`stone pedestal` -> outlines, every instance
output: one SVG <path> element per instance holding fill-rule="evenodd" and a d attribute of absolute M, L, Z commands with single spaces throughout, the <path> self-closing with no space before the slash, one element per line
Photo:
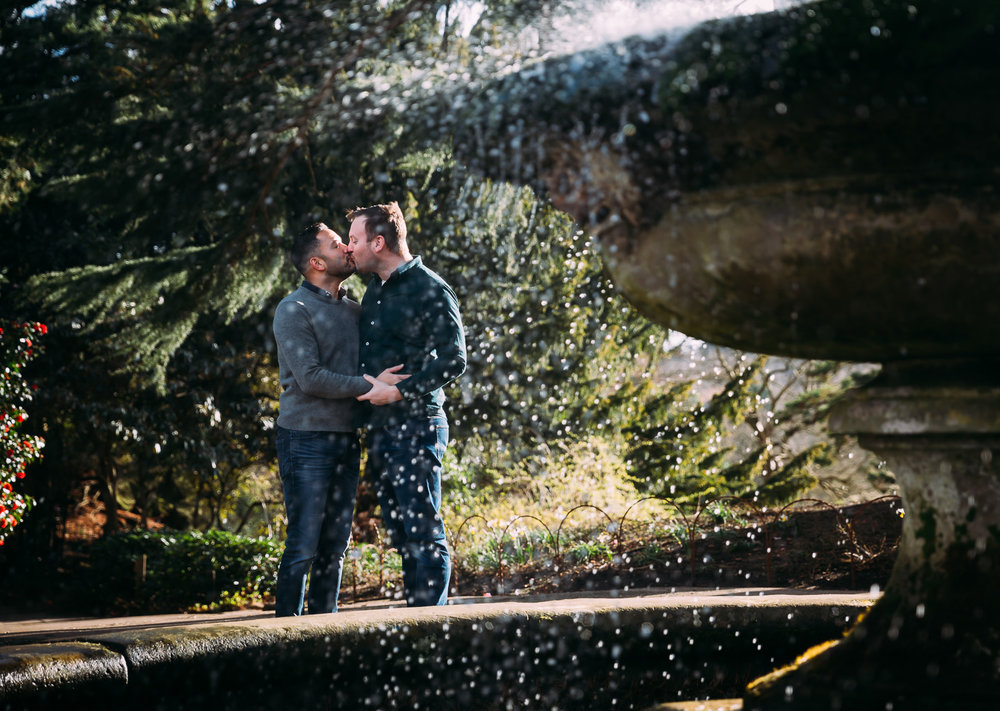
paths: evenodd
<path fill-rule="evenodd" d="M 810 650 L 796 664 L 754 682 L 745 693 L 744 709 L 850 709 L 992 710 L 1000 707 L 1000 485 L 997 460 L 1000 456 L 1000 370 L 995 363 L 918 364 L 886 368 L 880 380 L 850 395 L 830 420 L 836 431 L 857 436 L 862 445 L 884 458 L 897 480 L 906 510 L 899 556 L 883 597 L 843 640 Z"/>

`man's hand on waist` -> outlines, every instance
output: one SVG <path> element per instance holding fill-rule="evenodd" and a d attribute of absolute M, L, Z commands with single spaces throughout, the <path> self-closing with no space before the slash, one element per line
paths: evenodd
<path fill-rule="evenodd" d="M 393 386 L 410 377 L 409 375 L 397 372 L 403 368 L 403 364 L 399 364 L 385 369 L 377 376 L 377 380 L 388 385 Z"/>
<path fill-rule="evenodd" d="M 402 400 L 402 396 L 397 387 L 393 384 L 391 385 L 370 375 L 366 374 L 363 376 L 372 386 L 371 390 L 364 394 L 357 397 L 357 400 L 371 403 L 376 406 L 387 405 Z M 401 380 L 408 376 L 404 376 L 398 379 Z"/>

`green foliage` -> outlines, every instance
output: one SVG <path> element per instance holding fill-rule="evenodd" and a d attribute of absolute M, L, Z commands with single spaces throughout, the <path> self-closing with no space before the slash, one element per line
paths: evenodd
<path fill-rule="evenodd" d="M 347 566 L 352 566 L 357 562 L 359 575 L 368 577 L 377 576 L 384 572 L 401 573 L 402 567 L 401 556 L 393 549 L 382 551 L 378 545 L 363 543 L 353 543 L 348 551 L 345 566 L 345 578 Z"/>
<path fill-rule="evenodd" d="M 119 506 L 184 527 L 272 530 L 281 499 L 265 485 L 273 462 L 272 428 L 278 390 L 270 331 L 272 307 L 298 277 L 283 258 L 291 232 L 316 219 L 335 225 L 348 207 L 396 198 L 405 206 L 413 250 L 453 285 L 460 296 L 469 345 L 469 370 L 448 392 L 459 488 L 471 502 L 558 465 L 562 448 L 595 436 L 615 445 L 621 428 L 631 436 L 633 474 L 647 492 L 672 493 L 684 500 L 727 493 L 783 497 L 804 486 L 826 454 L 796 460 L 797 451 L 780 451 L 798 430 L 820 423 L 838 388 L 803 390 L 777 432 L 764 412 L 770 386 L 758 371 L 728 373 L 730 383 L 705 403 L 691 379 L 656 379 L 666 332 L 637 315 L 615 292 L 589 239 L 568 218 L 528 190 L 479 180 L 451 157 L 455 88 L 475 93 L 478 79 L 525 58 L 516 37 L 535 15 L 551 15 L 555 6 L 536 0 L 496 1 L 467 39 L 438 25 L 432 2 L 169 2 L 126 3 L 81 0 L 57 4 L 37 18 L 7 9 L 0 23 L 0 222 L 4 309 L 50 324 L 50 355 L 35 371 L 43 389 L 31 408 L 50 440 L 43 500 L 53 523 L 73 483 L 95 481 L 112 526 Z M 754 433 L 736 443 L 731 434 L 749 429 Z"/>
<path fill-rule="evenodd" d="M 208 609 L 232 604 L 234 600 L 260 600 L 263 596 L 273 594 L 282 546 L 266 538 L 247 538 L 216 530 L 207 533 L 141 530 L 107 536 L 90 547 L 91 567 L 87 588 L 79 592 L 96 604 L 120 611 L 132 609 L 147 612 L 178 611 L 199 606 Z M 138 577 L 135 566 L 144 554 L 146 558 L 145 578 Z"/>
<path fill-rule="evenodd" d="M 17 265 L 10 276 L 22 308 L 45 313 L 53 325 L 81 323 L 86 337 L 96 322 L 113 325 L 119 337 L 104 339 L 113 370 L 124 369 L 143 383 L 162 384 L 167 363 L 202 317 L 226 322 L 256 310 L 284 284 L 281 236 L 288 217 L 294 227 L 331 210 L 329 195 L 346 196 L 359 192 L 331 162 L 351 162 L 373 144 L 364 114 L 371 102 L 359 101 L 358 124 L 330 125 L 345 114 L 334 108 L 362 97 L 368 83 L 358 71 L 359 59 L 382 66 L 419 23 L 403 28 L 404 22 L 423 2 L 392 10 L 360 4 L 332 5 L 319 2 L 225 3 L 175 2 L 116 4 L 85 0 L 52 6 L 40 17 L 17 16 L 4 26 L 0 70 L 4 111 L 0 194 L 10 209 L 0 212 L 0 230 L 19 237 L 0 251 L 0 262 Z"/>
<path fill-rule="evenodd" d="M 790 501 L 809 489 L 818 482 L 814 470 L 814 465 L 829 465 L 832 461 L 829 455 L 832 448 L 831 443 L 821 442 L 801 451 L 775 471 L 773 475 L 766 477 L 759 485 L 759 498 L 766 503 L 781 503 Z"/>
<path fill-rule="evenodd" d="M 492 439 L 504 423 L 531 441 L 548 434 L 521 424 L 573 421 L 559 410 L 575 397 L 563 376 L 601 361 L 594 340 L 609 305 L 587 306 L 591 293 L 610 293 L 592 250 L 566 282 L 558 269 L 568 254 L 587 250 L 568 219 L 518 189 L 477 185 L 454 175 L 447 141 L 425 144 L 399 129 L 416 125 L 407 109 L 415 72 L 443 81 L 433 13 L 413 14 L 428 3 L 216 3 L 183 1 L 119 5 L 83 0 L 51 7 L 39 18 L 12 12 L 3 28 L 0 64 L 4 110 L 0 141 L 0 230 L 15 237 L 0 244 L 0 262 L 10 266 L 9 302 L 20 313 L 45 315 L 56 335 L 51 363 L 40 375 L 48 397 L 37 408 L 69 457 L 60 464 L 71 472 L 50 471 L 50 502 L 65 494 L 67 477 L 96 477 L 112 525 L 119 505 L 149 516 L 173 515 L 199 526 L 222 526 L 237 494 L 239 469 L 270 457 L 268 425 L 278 387 L 261 377 L 276 364 L 268 354 L 270 309 L 297 278 L 284 261 L 284 235 L 317 218 L 334 223 L 345 207 L 389 198 L 406 201 L 414 237 L 428 236 L 428 263 L 456 282 L 477 353 L 500 345 L 499 365 L 474 363 L 459 385 L 488 383 L 453 399 L 456 442 L 488 420 Z M 544 256 L 545 277 L 574 308 L 522 333 L 506 332 L 503 344 L 484 343 L 511 314 L 533 308 L 545 287 L 523 288 L 537 274 L 516 252 L 552 230 L 553 253 Z M 506 251 L 503 289 L 517 298 L 494 309 L 485 282 L 498 238 Z M 575 406 L 591 422 L 605 423 L 600 406 Z M 538 394 L 530 372 L 550 360 Z M 518 379 L 507 392 L 487 390 L 509 374 Z M 522 334 L 538 344 L 520 355 Z M 559 342 L 562 352 L 547 353 L 545 345 Z"/>
<path fill-rule="evenodd" d="M 497 571 L 500 563 L 498 556 L 502 555 L 504 566 L 524 566 L 544 556 L 552 556 L 555 549 L 553 536 L 543 528 L 531 528 L 531 522 L 519 521 L 519 526 L 492 528 L 487 535 L 471 540 L 466 540 L 464 546 L 454 552 L 460 564 L 466 570 L 489 571 Z"/>
<path fill-rule="evenodd" d="M 274 531 L 274 518 L 282 510 L 275 475 L 267 473 L 273 453 L 273 418 L 278 388 L 273 355 L 268 353 L 256 329 L 231 327 L 210 329 L 198 327 L 170 363 L 162 393 L 150 387 L 136 388 L 127 374 L 108 374 L 100 361 L 72 348 L 76 340 L 61 329 L 50 331 L 49 367 L 39 373 L 44 385 L 33 403 L 34 417 L 45 424 L 53 455 L 37 479 L 49 487 L 35 494 L 46 497 L 50 506 L 60 503 L 72 487 L 86 485 L 98 493 L 111 522 L 115 522 L 118 507 L 165 521 L 173 527 L 206 529 L 214 527 L 259 532 Z"/>
<path fill-rule="evenodd" d="M 38 341 L 48 330 L 42 323 L 13 323 L 0 320 L 0 393 L 0 501 L 0 545 L 1 547 L 14 528 L 21 523 L 25 515 L 35 505 L 35 499 L 13 488 L 26 476 L 26 469 L 30 463 L 41 458 L 41 451 L 45 443 L 43 438 L 19 432 L 28 415 L 24 408 L 33 398 L 33 387 L 24 381 L 22 369 L 43 350 Z"/>
<path fill-rule="evenodd" d="M 607 563 L 612 561 L 613 557 L 612 551 L 604 541 L 596 540 L 591 540 L 578 543 L 568 551 L 568 558 L 575 563 L 594 562 L 602 562 Z"/>
<path fill-rule="evenodd" d="M 700 501 L 735 496 L 766 505 L 782 504 L 802 495 L 818 483 L 821 469 L 832 465 L 846 442 L 827 433 L 824 424 L 830 407 L 845 390 L 870 377 L 870 368 L 850 368 L 838 363 L 787 360 L 740 354 L 732 367 L 721 368 L 729 377 L 706 398 L 693 396 L 695 385 L 706 385 L 701 379 L 675 382 L 662 394 L 645 403 L 645 422 L 624 430 L 631 444 L 626 454 L 630 474 L 642 491 L 670 498 L 682 505 L 693 506 Z"/>
<path fill-rule="evenodd" d="M 749 483 L 760 470 L 763 458 L 760 450 L 727 465 L 726 456 L 732 448 L 724 444 L 725 428 L 748 409 L 753 399 L 753 382 L 763 363 L 759 358 L 742 365 L 738 372 L 704 403 L 691 396 L 692 382 L 677 383 L 664 394 L 652 399 L 646 406 L 647 422 L 626 428 L 624 434 L 634 443 L 627 455 L 631 472 L 644 490 L 682 502 L 697 501 L 700 497 L 714 498 L 746 492 Z"/>
<path fill-rule="evenodd" d="M 536 445 L 602 431 L 610 433 L 634 416 L 633 401 L 648 385 L 648 370 L 661 345 L 665 332 L 635 312 L 617 293 L 604 271 L 594 244 L 565 215 L 539 200 L 527 189 L 466 179 L 459 183 L 441 178 L 426 186 L 408 205 L 413 245 L 460 293 L 469 354 L 469 369 L 452 390 L 448 405 L 459 446 L 471 440 L 500 442 L 516 460 Z"/>
<path fill-rule="evenodd" d="M 136 377 L 129 382 L 143 388 L 146 376 L 161 395 L 165 390 L 168 364 L 193 333 L 206 303 L 221 310 L 217 322 L 226 323 L 249 307 L 257 308 L 271 295 L 284 267 L 284 256 L 277 251 L 245 261 L 236 268 L 220 270 L 221 248 L 201 246 L 175 250 L 161 258 L 125 259 L 110 265 L 77 267 L 58 273 L 43 273 L 29 279 L 25 301 L 44 313 L 63 314 L 60 325 L 72 327 L 78 338 L 85 337 L 88 354 L 111 367 L 113 375 L 124 374 Z M 191 291 L 194 284 L 199 284 L 199 291 Z M 72 315 L 68 324 L 64 315 Z"/>

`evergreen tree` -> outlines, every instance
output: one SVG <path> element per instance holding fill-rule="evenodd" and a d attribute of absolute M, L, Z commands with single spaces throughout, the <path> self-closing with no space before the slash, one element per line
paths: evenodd
<path fill-rule="evenodd" d="M 617 427 L 626 401 L 632 396 L 659 347 L 664 331 L 636 313 L 616 292 L 603 270 L 593 244 L 566 216 L 538 200 L 527 189 L 467 181 L 447 196 L 447 210 L 438 211 L 429 190 L 415 199 L 415 227 L 427 242 L 432 264 L 446 274 L 463 299 L 469 355 L 468 373 L 456 385 L 449 404 L 461 439 L 470 435 L 506 443 L 513 451 L 539 443 Z M 442 185 L 434 197 L 441 200 Z"/>
<path fill-rule="evenodd" d="M 9 275 L 22 306 L 53 315 L 56 327 L 71 322 L 92 341 L 100 341 L 111 368 L 162 386 L 168 361 L 205 313 L 226 323 L 256 310 L 276 290 L 284 265 L 280 236 L 316 209 L 329 210 L 311 159 L 312 150 L 338 157 L 340 175 L 355 155 L 350 146 L 371 147 L 364 123 L 328 123 L 333 109 L 359 91 L 342 77 L 367 53 L 366 62 L 388 51 L 383 41 L 424 3 L 381 15 L 364 5 L 331 6 L 313 2 L 228 3 L 184 2 L 119 4 L 83 0 L 55 6 L 39 18 L 19 17 L 4 27 L 0 72 L 11 79 L 2 88 L 5 158 L 2 229 L 22 238 L 4 246 L 4 262 L 18 265 Z M 99 337 L 103 324 L 118 325 Z"/>
<path fill-rule="evenodd" d="M 235 485 L 230 473 L 272 452 L 261 415 L 277 388 L 258 386 L 261 370 L 275 367 L 268 354 L 270 308 L 297 279 L 285 260 L 284 239 L 296 227 L 319 218 L 336 224 L 339 211 L 357 204 L 402 198 L 415 236 L 427 235 L 428 260 L 462 292 L 474 362 L 454 393 L 457 441 L 469 435 L 519 445 L 613 423 L 609 397 L 621 391 L 609 376 L 615 359 L 631 360 L 636 338 L 652 327 L 616 298 L 587 239 L 564 217 L 525 190 L 482 184 L 454 170 L 447 143 L 427 143 L 438 131 L 410 133 L 413 77 L 445 82 L 449 63 L 439 63 L 438 24 L 419 2 L 377 10 L 361 3 L 143 2 L 124 5 L 83 0 L 54 7 L 40 18 L 11 14 L 2 29 L 3 166 L 0 228 L 17 237 L 0 246 L 11 273 L 4 300 L 22 314 L 43 314 L 54 328 L 49 357 L 42 370 L 47 396 L 38 406 L 57 442 L 39 485 L 51 507 L 65 509 L 69 460 L 101 490 L 112 526 L 119 503 L 148 515 L 176 514 L 192 523 L 219 524 Z M 468 44 L 456 37 L 451 49 L 470 68 L 475 62 Z"/>
<path fill-rule="evenodd" d="M 713 357 L 715 375 L 725 379 L 714 385 L 705 370 L 692 377 L 674 375 L 672 388 L 645 403 L 642 423 L 624 430 L 631 443 L 627 453 L 631 475 L 642 490 L 686 504 L 722 497 L 738 497 L 765 505 L 786 503 L 806 493 L 830 473 L 823 469 L 832 466 L 852 444 L 847 438 L 829 435 L 824 423 L 830 407 L 848 389 L 871 377 L 871 367 L 755 356 L 699 344 L 696 349 Z M 867 461 L 863 466 L 873 467 L 875 461 Z"/>
<path fill-rule="evenodd" d="M 748 461 L 687 457 L 710 443 L 698 421 L 671 411 L 684 401 L 683 387 L 651 401 L 654 369 L 666 334 L 640 317 L 614 291 L 589 240 L 564 216 L 528 190 L 481 181 L 454 162 L 450 141 L 461 98 L 475 95 L 481 79 L 544 50 L 544 42 L 529 47 L 520 34 L 536 17 L 550 18 L 559 4 L 533 0 L 491 2 L 469 34 L 452 20 L 462 3 L 174 0 L 121 3 L 74 0 L 29 17 L 20 2 L 0 14 L 0 257 L 8 281 L 0 284 L 6 314 L 45 321 L 51 330 L 46 358 L 35 365 L 43 397 L 33 404 L 47 428 L 48 452 L 36 484 L 53 526 L 75 477 L 92 477 L 114 523 L 117 505 L 203 527 L 244 518 L 250 504 L 243 489 L 248 465 L 272 459 L 269 427 L 277 391 L 270 327 L 272 306 L 298 279 L 284 257 L 289 234 L 318 219 L 346 232 L 339 215 L 352 206 L 395 199 L 404 204 L 416 252 L 453 284 L 461 297 L 470 351 L 470 368 L 450 393 L 457 445 L 495 447 L 514 457 L 545 441 L 625 428 L 661 443 L 673 431 L 692 441 L 673 456 L 697 464 L 684 487 L 694 493 L 702 473 Z M 773 454 L 760 454 L 747 472 L 719 473 L 714 489 L 734 490 L 761 476 Z M 698 416 L 721 423 L 748 411 L 740 404 L 719 402 Z M 649 449 L 647 473 L 672 471 Z M 733 385 L 736 399 L 750 397 L 746 379 Z M 638 425 L 655 413 L 656 432 Z M 348 283 L 359 298 L 362 284 Z"/>

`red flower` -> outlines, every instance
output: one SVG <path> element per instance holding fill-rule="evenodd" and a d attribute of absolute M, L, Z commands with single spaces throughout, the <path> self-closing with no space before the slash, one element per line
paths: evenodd
<path fill-rule="evenodd" d="M 18 471 L 15 476 L 19 479 L 23 479 L 25 476 L 25 472 L 23 471 Z"/>
<path fill-rule="evenodd" d="M 3 486 L 2 484 L 2 489 L 7 492 L 11 492 L 12 490 L 12 485 L 8 482 L 4 482 Z"/>
<path fill-rule="evenodd" d="M 24 342 L 26 346 L 30 349 L 32 345 L 32 343 L 31 339 L 24 339 Z"/>
<path fill-rule="evenodd" d="M 47 326 L 43 323 L 36 323 L 35 328 L 36 332 L 43 334 L 43 335 L 47 333 Z"/>

